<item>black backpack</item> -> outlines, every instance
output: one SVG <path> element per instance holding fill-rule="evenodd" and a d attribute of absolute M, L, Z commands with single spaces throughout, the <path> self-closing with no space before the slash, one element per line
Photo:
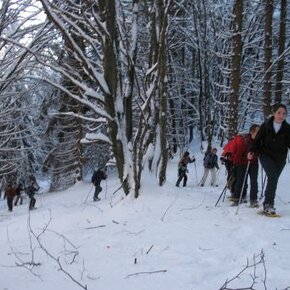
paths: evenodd
<path fill-rule="evenodd" d="M 96 179 L 96 175 L 97 173 L 95 170 L 91 178 L 91 182 L 94 183 Z"/>

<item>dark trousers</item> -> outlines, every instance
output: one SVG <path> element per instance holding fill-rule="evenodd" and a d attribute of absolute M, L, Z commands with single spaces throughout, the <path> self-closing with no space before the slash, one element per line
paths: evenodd
<path fill-rule="evenodd" d="M 23 197 L 21 195 L 17 195 L 14 203 L 14 206 L 17 206 L 19 199 L 20 201 L 20 205 L 22 205 L 23 201 Z"/>
<path fill-rule="evenodd" d="M 187 177 L 186 170 L 179 169 L 178 174 L 179 175 L 178 179 L 176 183 L 176 186 L 180 186 L 179 185 L 183 178 L 183 186 L 185 187 L 187 183 Z"/>
<path fill-rule="evenodd" d="M 36 199 L 35 199 L 33 195 L 28 196 L 30 197 L 29 210 L 31 210 L 35 208 Z"/>
<path fill-rule="evenodd" d="M 8 210 L 11 211 L 13 210 L 13 197 L 8 197 L 7 195 L 7 200 Z"/>
<path fill-rule="evenodd" d="M 236 176 L 235 168 L 232 163 L 231 161 L 227 161 L 226 165 L 227 175 L 227 187 L 230 191 L 233 196 L 235 186 L 235 182 Z"/>
<path fill-rule="evenodd" d="M 99 194 L 102 190 L 102 186 L 101 188 L 100 184 L 96 184 L 95 186 L 94 199 L 97 199 Z"/>
<path fill-rule="evenodd" d="M 247 175 L 245 180 L 247 165 L 242 165 L 236 166 L 235 172 L 235 176 L 234 195 L 235 198 L 239 198 L 241 193 L 242 187 L 245 179 L 244 190 L 243 188 L 242 198 L 246 198 L 247 188 L 248 186 L 247 181 L 248 175 L 250 178 L 250 200 L 252 201 L 256 201 L 257 199 L 258 187 L 258 181 L 257 183 L 258 175 L 258 162 L 257 162 L 250 164 Z"/>
<path fill-rule="evenodd" d="M 274 200 L 275 198 L 278 181 L 282 171 L 286 163 L 286 160 L 285 160 L 278 162 L 274 160 L 266 155 L 262 154 L 260 157 L 260 161 L 265 172 L 267 176 L 267 183 L 265 191 L 265 198 L 263 204 L 266 205 L 274 206 Z"/>

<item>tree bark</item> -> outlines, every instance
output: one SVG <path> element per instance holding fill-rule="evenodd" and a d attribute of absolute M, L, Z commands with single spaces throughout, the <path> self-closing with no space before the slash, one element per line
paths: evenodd
<path fill-rule="evenodd" d="M 243 18 L 243 1 L 236 0 L 234 4 L 233 13 L 234 18 L 233 23 L 233 36 L 232 40 L 233 50 L 231 61 L 232 66 L 231 71 L 231 91 L 229 99 L 229 137 L 233 137 L 237 133 L 238 117 L 239 95 L 240 83 L 241 61 L 242 52 L 243 46 L 241 34 L 242 34 Z"/>
<path fill-rule="evenodd" d="M 271 93 L 272 85 L 271 78 L 272 72 L 271 74 L 272 58 L 272 33 L 273 11 L 273 0 L 266 0 L 265 3 L 265 9 L 264 32 L 264 81 L 263 85 L 264 91 L 264 108 L 263 106 L 264 112 L 264 117 L 267 118 L 271 113 Z"/>
<path fill-rule="evenodd" d="M 279 56 L 277 67 L 276 81 L 275 90 L 275 103 L 281 103 L 282 101 L 282 85 L 284 66 L 284 60 L 285 58 L 284 54 L 286 38 L 286 25 L 287 5 L 287 0 L 281 0 L 280 20 L 279 37 L 278 46 L 279 44 L 278 51 L 278 58 Z"/>

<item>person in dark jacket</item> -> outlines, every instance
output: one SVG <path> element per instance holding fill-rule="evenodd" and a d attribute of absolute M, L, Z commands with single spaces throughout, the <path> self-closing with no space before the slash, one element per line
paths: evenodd
<path fill-rule="evenodd" d="M 35 205 L 36 203 L 36 198 L 34 197 L 36 193 L 40 188 L 38 184 L 37 183 L 36 179 L 34 175 L 30 175 L 29 178 L 29 186 L 27 188 L 27 194 L 29 197 L 30 198 L 29 209 L 30 210 L 36 209 Z"/>
<path fill-rule="evenodd" d="M 249 162 L 248 156 L 251 146 L 259 130 L 260 126 L 256 124 L 252 124 L 250 128 L 248 134 L 243 135 L 239 134 L 232 140 L 231 153 L 233 162 L 234 170 L 235 181 L 232 194 L 231 200 L 233 201 L 233 205 L 238 205 L 239 200 L 242 193 L 242 200 L 246 201 L 247 185 L 247 177 L 250 176 L 250 207 L 258 207 L 257 195 L 258 193 L 258 184 L 257 180 L 258 176 L 258 159 L 256 154 L 254 154 L 252 159 Z M 243 187 L 243 193 L 241 191 Z M 247 171 L 248 166 L 248 173 Z"/>
<path fill-rule="evenodd" d="M 5 189 L 5 192 L 7 200 L 8 210 L 11 211 L 13 210 L 13 200 L 16 194 L 16 188 L 13 187 L 12 184 L 8 183 Z"/>
<path fill-rule="evenodd" d="M 265 191 L 265 198 L 263 204 L 265 214 L 272 215 L 276 215 L 276 210 L 274 206 L 274 203 L 278 181 L 281 173 L 286 163 L 287 153 L 290 146 L 290 125 L 286 122 L 287 108 L 284 104 L 274 104 L 273 111 L 273 116 L 271 117 L 262 124 L 256 137 L 251 145 L 249 154 L 248 155 L 248 159 L 252 159 L 255 152 L 257 152 L 262 166 L 266 174 L 268 179 Z"/>
<path fill-rule="evenodd" d="M 216 148 L 212 148 L 211 151 L 206 154 L 204 160 L 204 173 L 199 185 L 203 187 L 205 183 L 208 176 L 209 172 L 211 172 L 211 185 L 213 186 L 217 186 L 216 181 L 216 168 L 217 170 L 219 169 L 217 153 L 217 149 Z"/>
<path fill-rule="evenodd" d="M 22 194 L 23 188 L 22 184 L 20 183 L 19 183 L 16 189 L 16 198 L 14 204 L 14 206 L 17 206 L 18 202 L 19 201 L 20 201 L 20 205 L 24 204 L 23 203 L 23 198 L 21 194 Z"/>
<path fill-rule="evenodd" d="M 92 177 L 92 180 L 91 180 L 95 187 L 94 198 L 93 196 L 93 201 L 98 201 L 101 199 L 98 196 L 102 190 L 102 187 L 100 185 L 101 181 L 106 179 L 107 178 L 106 167 L 101 167 L 103 168 L 99 168 L 96 172 L 95 170 Z"/>
<path fill-rule="evenodd" d="M 190 156 L 190 154 L 187 150 L 183 155 L 183 156 L 180 160 L 178 164 L 178 178 L 176 184 L 177 187 L 179 187 L 180 183 L 182 180 L 183 178 L 183 187 L 186 187 L 187 181 L 187 175 L 186 173 L 188 172 L 187 165 L 189 163 L 191 163 L 195 161 L 195 157 L 193 155 L 191 159 Z"/>

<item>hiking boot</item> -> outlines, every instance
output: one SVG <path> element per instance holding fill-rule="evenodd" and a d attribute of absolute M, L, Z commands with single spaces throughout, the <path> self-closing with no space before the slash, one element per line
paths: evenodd
<path fill-rule="evenodd" d="M 202 187 L 204 187 L 204 184 L 199 185 Z"/>
<path fill-rule="evenodd" d="M 264 208 L 263 212 L 267 215 L 275 215 L 276 213 L 276 208 L 275 210 L 274 206 L 267 204 L 263 206 L 265 207 Z"/>
<path fill-rule="evenodd" d="M 253 208 L 258 208 L 259 206 L 259 204 L 257 200 L 253 200 L 255 201 L 250 201 L 250 207 Z"/>
<path fill-rule="evenodd" d="M 98 197 L 94 197 L 93 200 L 94 202 L 102 200 Z"/>

